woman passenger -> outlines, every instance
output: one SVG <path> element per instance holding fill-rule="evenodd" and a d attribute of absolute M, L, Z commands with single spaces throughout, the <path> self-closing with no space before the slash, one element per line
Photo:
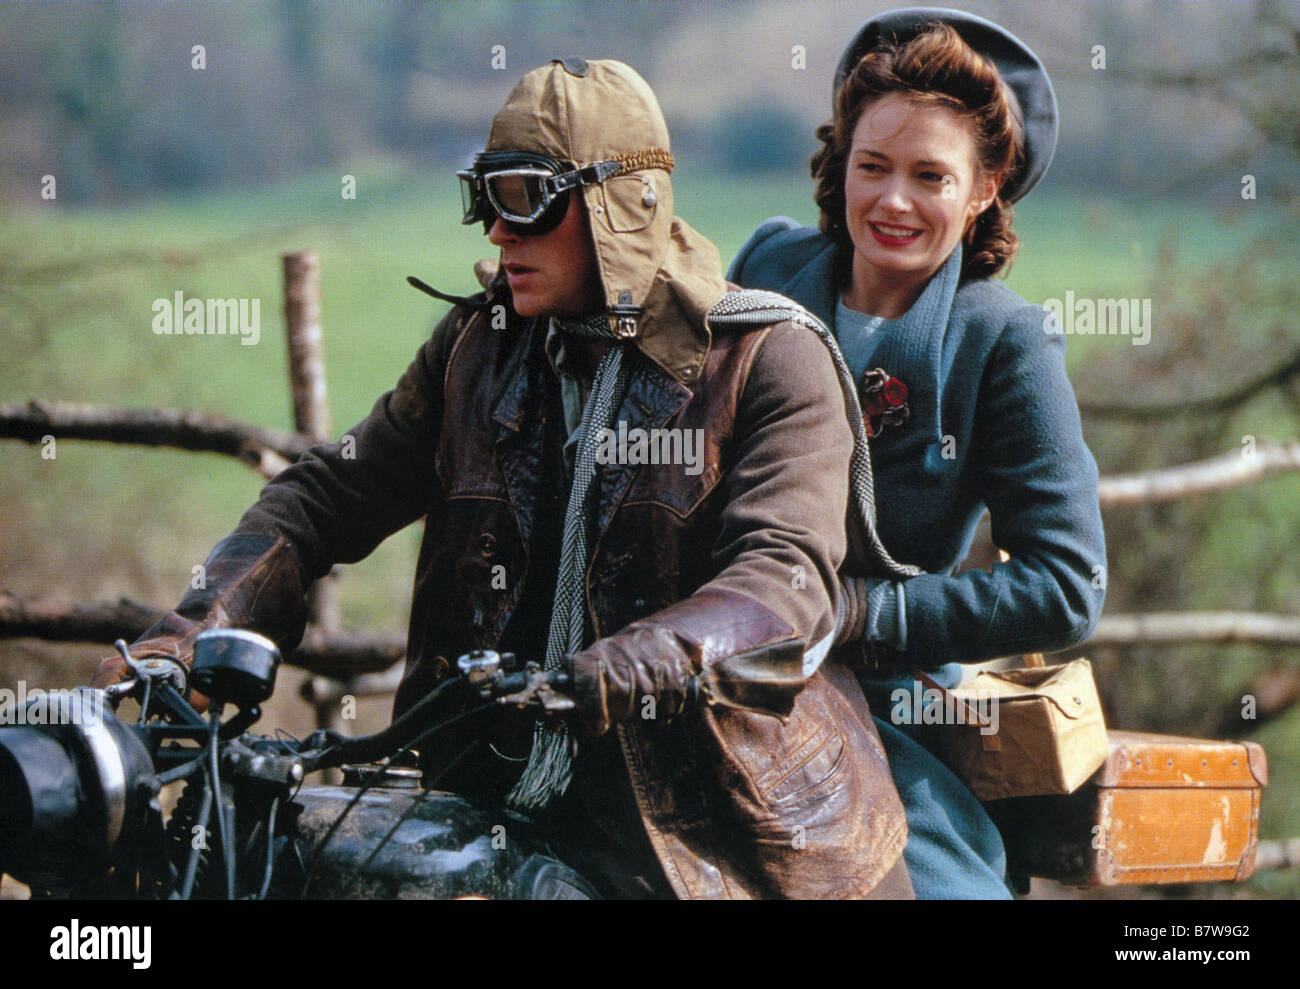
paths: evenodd
<path fill-rule="evenodd" d="M 1106 565 L 1094 459 L 1083 441 L 1077 405 L 1065 371 L 1063 338 L 1042 307 L 1030 304 L 992 277 L 1008 267 L 1018 248 L 1010 207 L 1043 177 L 1056 143 L 1056 104 L 1050 82 L 1034 53 L 1004 29 L 973 15 L 930 8 L 892 11 L 870 20 L 848 46 L 837 72 L 833 120 L 817 130 L 822 146 L 811 162 L 821 227 L 816 231 L 781 217 L 764 222 L 735 259 L 729 277 L 746 287 L 778 291 L 803 304 L 831 328 L 859 387 L 873 466 L 880 538 L 893 557 L 919 569 L 904 581 L 862 574 L 847 578 L 842 638 L 858 639 L 852 657 L 874 711 L 907 812 L 910 834 L 905 857 L 918 898 L 1004 898 L 1008 896 L 1003 841 L 978 800 L 933 754 L 932 730 L 890 717 L 894 689 L 913 690 L 913 669 L 929 671 L 947 688 L 960 680 L 960 663 L 1073 646 L 1087 639 L 1101 614 Z M 1011 557 L 987 570 L 957 572 L 987 506 L 994 542 Z"/>

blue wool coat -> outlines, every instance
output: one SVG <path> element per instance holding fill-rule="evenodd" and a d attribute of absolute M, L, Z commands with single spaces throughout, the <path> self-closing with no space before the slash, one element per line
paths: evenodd
<path fill-rule="evenodd" d="M 940 300 L 924 332 L 905 337 L 883 330 L 875 335 L 868 367 L 879 366 L 908 385 L 910 418 L 900 426 L 887 426 L 871 443 L 880 536 L 894 557 L 927 571 L 906 583 L 906 663 L 931 670 L 949 662 L 975 662 L 1000 656 L 1067 648 L 1085 640 L 1094 629 L 1104 602 L 1105 549 L 1097 493 L 1097 465 L 1083 441 L 1077 404 L 1064 367 L 1064 337 L 1044 331 L 1045 308 L 1029 304 L 1001 283 L 988 279 L 965 279 L 950 300 Z M 728 278 L 746 287 L 774 290 L 798 301 L 835 330 L 835 245 L 819 232 L 778 217 L 763 224 L 734 260 Z M 951 570 L 964 559 L 985 506 L 990 510 L 993 541 L 1013 558 L 989 572 L 973 570 L 952 577 Z"/>
<path fill-rule="evenodd" d="M 1044 332 L 1045 309 L 1029 304 L 1001 283 L 973 277 L 959 281 L 952 293 L 926 292 L 903 322 L 913 328 L 902 334 L 884 328 L 874 335 L 867 367 L 881 367 L 907 384 L 910 418 L 899 426 L 888 426 L 870 442 L 880 537 L 893 556 L 926 572 L 904 583 L 906 643 L 904 664 L 933 671 L 946 664 L 1072 647 L 1092 634 L 1104 604 L 1105 548 L 1097 494 L 1098 469 L 1083 440 L 1077 404 L 1064 368 L 1064 337 Z M 976 800 L 917 740 L 922 733 L 877 719 L 909 819 L 908 864 L 919 898 L 1004 896 L 1005 859 L 1000 836 Z M 727 277 L 745 287 L 775 290 L 803 304 L 835 331 L 836 245 L 820 233 L 783 217 L 765 221 L 737 256 Z M 951 573 L 966 555 L 985 506 L 990 510 L 993 541 L 1013 558 L 991 570 Z M 893 684 L 863 681 L 874 708 L 884 714 Z M 940 671 L 939 680 L 952 686 L 960 672 L 954 665 Z"/>

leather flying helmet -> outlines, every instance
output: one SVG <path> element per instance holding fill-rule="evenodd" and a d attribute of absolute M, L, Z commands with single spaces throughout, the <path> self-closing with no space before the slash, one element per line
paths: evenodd
<path fill-rule="evenodd" d="M 607 307 L 617 335 L 629 338 L 638 334 L 638 320 L 668 251 L 674 206 L 669 176 L 673 166 L 666 123 L 651 88 L 634 70 L 620 62 L 609 60 L 556 59 L 522 77 L 493 121 L 485 150 L 461 177 L 466 201 L 465 223 L 500 215 L 519 232 L 544 232 L 570 193 L 584 197 Z"/>

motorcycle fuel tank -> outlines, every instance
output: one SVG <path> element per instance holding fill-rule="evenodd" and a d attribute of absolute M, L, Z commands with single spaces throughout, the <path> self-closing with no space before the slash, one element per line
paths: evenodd
<path fill-rule="evenodd" d="M 527 819 L 502 809 L 486 807 L 468 798 L 440 791 L 407 788 L 399 778 L 365 791 L 318 853 L 314 852 L 359 790 L 351 786 L 303 787 L 294 801 L 303 807 L 298 819 L 298 851 L 313 873 L 305 899 L 450 899 L 455 898 L 528 899 L 597 899 L 597 891 L 576 872 L 550 856 Z"/>

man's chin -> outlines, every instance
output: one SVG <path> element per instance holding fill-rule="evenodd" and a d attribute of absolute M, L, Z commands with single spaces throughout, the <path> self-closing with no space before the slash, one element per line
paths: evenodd
<path fill-rule="evenodd" d="M 516 313 L 521 316 L 526 318 L 530 318 L 542 315 L 543 306 L 541 302 L 530 298 L 526 296 L 521 298 L 517 293 L 512 296 L 512 304 Z"/>
<path fill-rule="evenodd" d="M 530 293 L 515 293 L 511 297 L 512 307 L 518 315 L 525 318 L 544 317 L 568 318 L 586 315 L 598 306 L 595 302 L 587 305 L 568 300 L 559 301 Z"/>

